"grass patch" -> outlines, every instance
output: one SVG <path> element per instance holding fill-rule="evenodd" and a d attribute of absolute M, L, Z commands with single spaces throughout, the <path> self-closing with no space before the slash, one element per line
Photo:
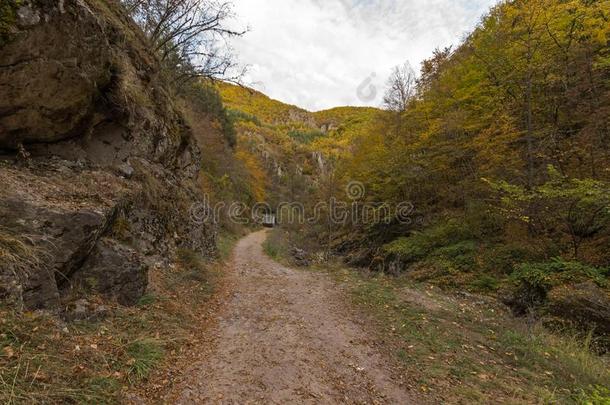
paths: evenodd
<path fill-rule="evenodd" d="M 0 260 L 15 276 L 19 277 L 33 268 L 39 267 L 45 254 L 43 250 L 34 246 L 27 236 L 17 236 L 12 232 L 5 228 L 0 226 Z"/>
<path fill-rule="evenodd" d="M 202 312 L 206 306 L 220 281 L 222 263 L 207 262 L 193 251 L 181 250 L 178 254 L 176 266 L 169 266 L 152 272 L 150 289 L 134 308 L 114 307 L 106 319 L 99 321 L 80 321 L 65 325 L 49 313 L 22 313 L 0 306 L 0 403 L 72 403 L 113 404 L 122 403 L 125 391 L 153 382 L 155 370 L 172 366 L 184 350 L 192 350 L 196 338 L 201 332 Z"/>
<path fill-rule="evenodd" d="M 219 277 L 218 268 L 212 262 L 206 261 L 197 253 L 191 250 L 185 249 L 179 249 L 177 252 L 177 261 L 180 271 L 175 275 L 173 283 L 177 285 L 184 283 L 190 283 L 194 282 L 197 287 L 196 292 L 198 298 L 205 299 L 212 295 L 214 291 Z"/>
<path fill-rule="evenodd" d="M 152 369 L 160 362 L 164 355 L 164 351 L 162 346 L 158 341 L 151 339 L 144 339 L 142 340 L 133 342 L 128 346 L 126 351 L 130 358 L 128 362 L 129 366 L 129 375 L 134 377 L 139 380 L 142 379 L 147 378 Z"/>
<path fill-rule="evenodd" d="M 39 270 L 43 263 L 48 257 L 48 252 L 41 247 L 35 245 L 27 235 L 17 235 L 5 227 L 0 226 L 0 300 L 10 303 L 17 308 L 21 308 L 23 304 L 21 294 L 22 285 L 29 273 Z"/>
<path fill-rule="evenodd" d="M 355 305 L 371 315 L 383 345 L 405 369 L 405 374 L 410 380 L 410 386 L 432 400 L 451 403 L 575 403 L 608 404 L 610 400 L 607 389 L 610 378 L 610 360 L 607 355 L 599 357 L 590 350 L 591 337 L 567 333 L 561 335 L 551 332 L 539 325 L 529 326 L 511 316 L 499 305 L 475 303 L 473 299 L 449 298 L 414 285 L 405 277 L 398 278 L 339 269 L 333 273 L 339 281 L 347 285 Z M 481 288 L 494 288 L 495 281 L 482 279 L 477 285 Z"/>
<path fill-rule="evenodd" d="M 152 308 L 116 308 L 112 317 L 100 322 L 77 322 L 64 326 L 49 314 L 37 313 L 18 314 L 8 309 L 0 308 L 0 403 L 85 403 L 108 404 L 120 403 L 124 389 L 144 381 L 154 368 L 162 364 L 166 360 L 163 354 L 178 350 L 196 330 L 194 319 L 190 319 L 186 311 L 169 305 Z M 155 337 L 163 337 L 163 342 Z"/>
<path fill-rule="evenodd" d="M 218 247 L 219 253 L 221 260 L 228 260 L 236 244 L 239 239 L 239 237 L 235 235 L 227 233 L 221 233 L 218 239 Z"/>
<path fill-rule="evenodd" d="M 290 255 L 289 239 L 285 231 L 280 228 L 274 228 L 268 233 L 267 238 L 263 243 L 263 249 L 266 254 L 273 259 L 277 261 L 288 262 Z"/>
<path fill-rule="evenodd" d="M 278 246 L 277 246 L 272 243 L 267 239 L 264 243 L 263 247 L 266 254 L 271 257 L 271 258 L 276 259 L 278 258 L 280 254 L 280 250 Z"/>
<path fill-rule="evenodd" d="M 138 301 L 137 305 L 141 307 L 144 307 L 149 306 L 157 302 L 157 298 L 154 294 L 150 293 L 147 293 L 141 297 Z"/>

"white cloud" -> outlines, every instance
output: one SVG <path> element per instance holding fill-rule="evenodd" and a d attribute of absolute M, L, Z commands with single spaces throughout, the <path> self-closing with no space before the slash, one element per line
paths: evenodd
<path fill-rule="evenodd" d="M 276 99 L 314 111 L 341 105 L 380 105 L 385 81 L 393 66 L 409 61 L 415 68 L 437 48 L 459 43 L 460 39 L 473 28 L 480 18 L 498 0 L 233 0 L 239 22 L 252 28 L 245 36 L 231 41 L 240 62 L 251 66 L 246 82 Z"/>

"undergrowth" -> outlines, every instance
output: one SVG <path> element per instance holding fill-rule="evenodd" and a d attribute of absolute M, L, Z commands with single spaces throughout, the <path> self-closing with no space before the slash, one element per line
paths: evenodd
<path fill-rule="evenodd" d="M 288 262 L 289 258 L 289 239 L 285 232 L 280 228 L 275 228 L 268 232 L 267 237 L 263 243 L 263 250 L 267 255 L 275 260 L 282 262 Z"/>
<path fill-rule="evenodd" d="M 396 261 L 400 264 L 398 272 L 407 273 L 415 280 L 431 282 L 442 287 L 455 288 L 463 288 L 478 292 L 493 293 L 503 287 L 510 288 L 517 284 L 546 291 L 561 285 L 592 281 L 602 288 L 608 288 L 609 267 L 597 267 L 575 260 L 566 260 L 558 255 L 552 256 L 553 250 L 547 246 L 536 246 L 526 241 L 505 241 L 486 233 L 482 234 L 472 231 L 470 222 L 456 219 L 448 219 L 405 237 L 398 238 L 382 247 L 382 253 L 387 261 Z"/>
<path fill-rule="evenodd" d="M 177 265 L 153 271 L 150 289 L 133 308 L 114 307 L 107 318 L 97 321 L 79 321 L 65 324 L 52 314 L 37 312 L 20 313 L 6 307 L 0 307 L 0 403 L 83 403 L 108 404 L 121 403 L 125 392 L 147 383 L 153 371 L 171 364 L 173 360 L 200 332 L 200 312 L 217 289 L 222 264 L 206 261 L 192 251 L 183 250 L 178 252 Z M 224 239 L 224 256 L 230 250 L 235 238 Z"/>
<path fill-rule="evenodd" d="M 552 333 L 537 323 L 527 324 L 508 315 L 503 308 L 486 302 L 477 304 L 475 299 L 462 300 L 445 297 L 436 291 L 416 286 L 405 279 L 379 275 L 373 275 L 341 269 L 334 272 L 337 278 L 348 285 L 355 305 L 372 315 L 380 335 L 384 337 L 385 347 L 395 355 L 397 361 L 404 367 L 413 389 L 445 402 L 466 403 L 559 403 L 609 404 L 610 359 L 606 356 L 598 356 L 591 349 L 591 336 L 569 331 L 560 334 Z M 418 298 L 422 293 L 434 306 L 414 304 L 408 296 L 414 292 Z"/>

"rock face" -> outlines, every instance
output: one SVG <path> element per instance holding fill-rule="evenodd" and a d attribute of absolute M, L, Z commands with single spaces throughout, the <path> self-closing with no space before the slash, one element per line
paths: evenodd
<path fill-rule="evenodd" d="M 80 295 L 96 294 L 131 306 L 146 290 L 148 263 L 172 256 L 176 248 L 191 249 L 206 257 L 215 255 L 216 226 L 190 220 L 189 207 L 205 202 L 197 185 L 201 161 L 200 152 L 160 75 L 157 60 L 148 50 L 140 31 L 124 14 L 115 0 L 25 0 L 17 11 L 17 23 L 8 43 L 0 44 L 0 254 L 0 299 L 22 308 L 58 310 Z"/>
<path fill-rule="evenodd" d="M 97 243 L 94 249 L 76 275 L 72 280 L 73 285 L 114 298 L 122 305 L 134 305 L 144 293 L 148 282 L 147 277 L 147 267 L 136 251 L 111 239 L 104 238 Z"/>
<path fill-rule="evenodd" d="M 107 35 L 99 35 L 104 29 L 103 23 L 84 3 L 76 16 L 73 12 L 76 7 L 65 4 L 61 10 L 57 1 L 26 2 L 17 10 L 18 38 L 5 46 L 0 57 L 0 93 L 4 95 L 0 100 L 0 147 L 15 147 L 18 143 L 37 141 L 49 142 L 63 139 L 85 128 L 93 115 L 93 104 L 100 90 L 111 84 L 112 74 L 110 69 L 112 49 L 107 40 Z"/>

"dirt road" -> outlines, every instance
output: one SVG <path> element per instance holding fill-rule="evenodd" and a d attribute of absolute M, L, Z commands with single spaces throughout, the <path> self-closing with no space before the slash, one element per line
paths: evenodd
<path fill-rule="evenodd" d="M 391 378 L 389 365 L 375 348 L 361 324 L 353 320 L 333 282 L 325 275 L 287 268 L 273 261 L 264 254 L 262 246 L 266 233 L 262 231 L 250 235 L 241 240 L 236 247 L 229 276 L 230 297 L 219 320 L 213 345 L 208 355 L 190 371 L 188 381 L 180 387 L 176 399 L 180 404 L 203 403 L 235 404 L 258 403 L 383 403 L 402 404 L 411 403 L 408 393 Z"/>

